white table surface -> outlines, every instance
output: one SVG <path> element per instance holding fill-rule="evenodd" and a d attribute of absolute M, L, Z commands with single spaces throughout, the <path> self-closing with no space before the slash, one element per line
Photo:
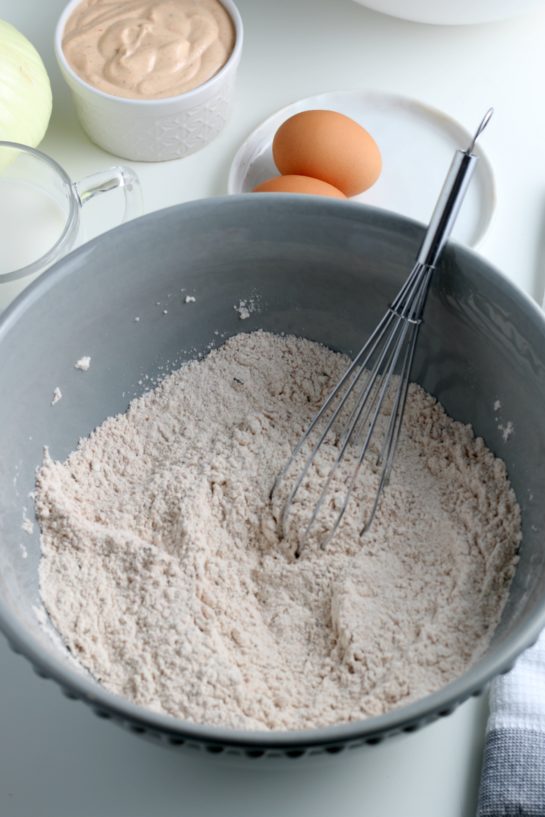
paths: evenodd
<path fill-rule="evenodd" d="M 224 194 L 230 161 L 243 138 L 268 115 L 294 99 L 324 91 L 368 88 L 408 94 L 444 109 L 472 129 L 489 104 L 496 107 L 496 117 L 486 135 L 486 149 L 496 171 L 498 202 L 493 224 L 478 250 L 540 302 L 545 288 L 545 161 L 545 105 L 541 99 L 545 69 L 545 10 L 515 20 L 476 27 L 431 27 L 395 20 L 369 11 L 348 0 L 292 0 L 285 2 L 238 0 L 245 27 L 245 47 L 239 75 L 236 109 L 230 125 L 214 143 L 188 159 L 159 165 L 133 163 L 142 181 L 146 212 L 194 198 Z M 83 705 L 67 701 L 51 683 L 36 679 L 26 661 L 11 654 L 0 639 L 0 816 L 11 817 L 256 817 L 342 815 L 346 817 L 470 817 L 474 815 L 487 702 L 475 699 L 460 707 L 455 714 L 411 736 L 307 766 L 299 763 L 277 769 L 265 764 L 228 767 L 209 757 L 182 755 L 146 742 L 94 717 Z M 16 25 L 39 48 L 51 76 L 54 95 L 53 118 L 41 148 L 58 160 L 75 180 L 119 161 L 92 145 L 81 130 L 54 61 L 52 45 L 53 29 L 64 0 L 0 0 L 0 16 Z M 95 208 L 92 230 L 107 229 L 108 208 Z"/>

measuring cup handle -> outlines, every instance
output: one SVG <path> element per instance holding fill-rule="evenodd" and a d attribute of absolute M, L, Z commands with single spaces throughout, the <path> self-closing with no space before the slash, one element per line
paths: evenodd
<path fill-rule="evenodd" d="M 73 187 L 80 204 L 83 205 L 96 196 L 119 188 L 123 189 L 125 203 L 122 223 L 142 214 L 143 210 L 142 192 L 138 177 L 132 169 L 126 166 L 114 166 L 103 171 L 85 177 L 79 181 L 74 183 Z"/>

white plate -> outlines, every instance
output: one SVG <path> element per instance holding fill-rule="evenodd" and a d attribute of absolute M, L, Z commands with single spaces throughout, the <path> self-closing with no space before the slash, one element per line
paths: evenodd
<path fill-rule="evenodd" d="M 297 101 L 275 113 L 252 132 L 237 152 L 231 166 L 228 182 L 228 193 L 250 192 L 255 185 L 278 173 L 272 158 L 272 139 L 277 129 L 288 117 L 302 110 L 321 108 L 339 111 L 357 121 L 369 131 L 377 141 L 383 157 L 383 170 L 377 183 L 369 190 L 357 196 L 354 200 L 393 211 L 423 222 L 428 222 L 455 149 L 466 149 L 473 135 L 445 113 L 410 98 L 377 92 L 348 91 L 326 93 Z M 479 146 L 475 152 L 481 157 L 452 235 L 460 242 L 473 246 L 482 238 L 489 225 L 495 205 L 495 187 L 492 167 Z"/>

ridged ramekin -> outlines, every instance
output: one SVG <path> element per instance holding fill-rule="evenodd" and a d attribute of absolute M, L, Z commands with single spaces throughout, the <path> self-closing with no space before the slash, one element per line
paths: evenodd
<path fill-rule="evenodd" d="M 105 93 L 83 80 L 69 64 L 62 47 L 62 39 L 67 20 L 81 0 L 70 0 L 59 19 L 55 34 L 55 53 L 61 72 L 71 91 L 81 125 L 91 140 L 105 150 L 117 156 L 136 161 L 162 161 L 184 157 L 206 146 L 224 129 L 232 109 L 236 76 L 242 50 L 243 36 L 242 20 L 233 0 L 220 0 L 232 20 L 235 30 L 235 42 L 233 50 L 225 65 L 206 82 L 181 95 L 153 100 L 128 99 Z"/>

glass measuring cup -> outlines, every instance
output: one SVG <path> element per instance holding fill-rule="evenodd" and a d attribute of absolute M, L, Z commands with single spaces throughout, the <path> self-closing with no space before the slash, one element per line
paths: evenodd
<path fill-rule="evenodd" d="M 85 177 L 74 183 L 62 167 L 54 160 L 40 151 L 18 143 L 0 141 L 0 309 L 4 308 L 30 281 L 82 241 L 80 210 L 87 202 L 99 195 L 120 189 L 124 195 L 124 210 L 121 221 L 128 220 L 142 213 L 142 198 L 138 177 L 129 167 L 117 166 Z"/>

